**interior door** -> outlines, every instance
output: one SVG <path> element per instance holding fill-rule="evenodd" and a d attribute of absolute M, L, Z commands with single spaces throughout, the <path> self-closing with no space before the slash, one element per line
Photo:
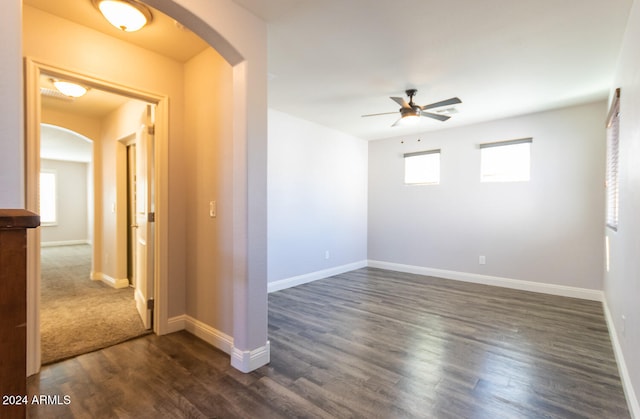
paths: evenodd
<path fill-rule="evenodd" d="M 136 176 L 135 183 L 136 205 L 135 261 L 135 296 L 136 306 L 146 329 L 153 328 L 154 265 L 154 223 L 155 219 L 153 174 L 154 166 L 154 143 L 153 106 L 148 104 L 142 118 L 140 128 L 136 135 Z"/>

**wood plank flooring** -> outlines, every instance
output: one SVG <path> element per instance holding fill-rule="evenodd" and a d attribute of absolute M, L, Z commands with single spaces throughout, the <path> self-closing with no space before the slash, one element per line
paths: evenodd
<path fill-rule="evenodd" d="M 46 367 L 29 381 L 29 395 L 60 396 L 60 404 L 28 405 L 30 418 L 293 418 L 628 418 L 629 416 L 600 303 L 458 282 L 369 268 L 365 268 L 269 295 L 269 333 L 272 363 L 247 375 L 230 368 L 228 356 L 185 332 L 160 337 L 151 335 Z"/>

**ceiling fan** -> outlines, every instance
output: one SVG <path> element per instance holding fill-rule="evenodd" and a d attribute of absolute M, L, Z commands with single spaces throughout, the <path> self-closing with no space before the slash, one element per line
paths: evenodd
<path fill-rule="evenodd" d="M 449 120 L 450 116 L 446 115 L 433 113 L 429 112 L 425 112 L 426 110 L 462 103 L 460 99 L 456 97 L 422 106 L 418 105 L 413 102 L 413 97 L 417 94 L 417 89 L 409 89 L 404 92 L 409 98 L 409 102 L 400 97 L 389 97 L 401 106 L 399 110 L 401 117 L 391 126 L 396 126 L 402 121 L 409 119 L 416 119 L 421 116 L 423 116 L 443 121 Z M 362 115 L 362 117 L 366 117 L 393 114 L 397 112 L 384 112 L 386 113 L 381 113 Z"/>

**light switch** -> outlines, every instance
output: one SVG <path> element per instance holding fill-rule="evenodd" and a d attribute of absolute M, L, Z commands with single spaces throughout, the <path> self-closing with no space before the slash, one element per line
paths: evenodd
<path fill-rule="evenodd" d="M 210 201 L 209 204 L 209 215 L 211 218 L 215 218 L 216 216 L 217 209 L 216 206 L 216 201 Z"/>

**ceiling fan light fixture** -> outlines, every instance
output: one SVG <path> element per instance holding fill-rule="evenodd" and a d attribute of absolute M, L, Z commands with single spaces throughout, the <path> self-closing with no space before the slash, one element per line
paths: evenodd
<path fill-rule="evenodd" d="M 399 121 L 398 120 L 398 125 L 407 126 L 414 125 L 418 123 L 419 119 L 419 115 L 416 113 L 417 114 L 413 114 L 403 115 Z"/>
<path fill-rule="evenodd" d="M 85 87 L 78 84 L 66 81 L 53 80 L 53 84 L 56 89 L 61 93 L 66 96 L 76 98 L 80 97 L 85 95 L 88 89 Z"/>
<path fill-rule="evenodd" d="M 454 107 L 449 107 L 441 112 L 437 109 L 462 103 L 458 97 L 453 97 L 448 99 L 422 106 L 418 105 L 413 102 L 413 97 L 417 94 L 417 89 L 407 89 L 405 92 L 409 99 L 409 103 L 403 97 L 389 97 L 402 107 L 399 109 L 400 117 L 392 126 L 393 127 L 400 125 L 410 125 L 418 122 L 418 118 L 421 116 L 442 121 L 450 119 L 449 114 L 458 113 Z M 396 112 L 384 112 L 386 113 L 366 114 L 361 117 L 366 117 L 392 114 Z M 438 113 L 431 112 L 427 112 L 427 110 L 433 110 Z"/>
<path fill-rule="evenodd" d="M 139 30 L 152 21 L 152 15 L 149 9 L 145 5 L 133 0 L 92 0 L 95 7 L 100 11 L 107 21 L 117 28 L 126 32 L 133 32 Z"/>

